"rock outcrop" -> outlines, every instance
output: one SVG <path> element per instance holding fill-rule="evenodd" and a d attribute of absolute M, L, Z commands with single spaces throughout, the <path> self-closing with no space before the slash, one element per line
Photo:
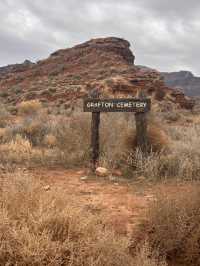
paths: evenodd
<path fill-rule="evenodd" d="M 194 76 L 191 72 L 187 71 L 181 71 L 177 72 L 162 72 L 161 74 L 164 78 L 165 84 L 170 87 L 174 88 L 181 87 L 185 95 L 190 96 L 200 96 L 200 77 L 198 77 Z"/>
<path fill-rule="evenodd" d="M 79 99 L 88 95 L 92 89 L 97 88 L 99 89 L 103 97 L 125 97 L 136 96 L 139 89 L 143 90 L 150 96 L 157 101 L 162 101 L 168 98 L 176 103 L 181 103 L 177 100 L 177 96 L 173 94 L 173 90 L 166 86 L 160 74 L 156 71 L 135 66 L 134 61 L 135 57 L 131 51 L 129 42 L 119 38 L 112 37 L 106 38 L 93 39 L 89 41 L 71 48 L 59 50 L 51 54 L 49 58 L 40 61 L 35 64 L 27 62 L 19 66 L 8 67 L 0 70 L 0 100 L 11 105 L 13 105 L 25 100 L 38 99 L 53 106 L 59 106 L 63 105 L 66 109 L 74 102 Z M 191 101 L 183 95 L 181 107 L 191 108 L 192 104 L 188 105 L 182 104 Z"/>
<path fill-rule="evenodd" d="M 0 79 L 4 78 L 8 78 L 10 74 L 11 76 L 12 74 L 25 71 L 32 67 L 33 67 L 34 63 L 30 62 L 32 61 L 26 60 L 24 62 L 20 64 L 16 64 L 10 65 L 4 67 L 0 67 Z"/>

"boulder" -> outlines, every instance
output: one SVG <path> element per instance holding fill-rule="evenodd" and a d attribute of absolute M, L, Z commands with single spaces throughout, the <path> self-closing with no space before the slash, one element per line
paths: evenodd
<path fill-rule="evenodd" d="M 96 168 L 95 172 L 97 176 L 104 177 L 108 176 L 109 174 L 109 172 L 107 168 L 101 167 L 97 167 L 99 168 Z"/>
<path fill-rule="evenodd" d="M 84 181 L 88 179 L 88 177 L 87 176 L 83 176 L 79 178 L 81 179 L 80 180 Z"/>

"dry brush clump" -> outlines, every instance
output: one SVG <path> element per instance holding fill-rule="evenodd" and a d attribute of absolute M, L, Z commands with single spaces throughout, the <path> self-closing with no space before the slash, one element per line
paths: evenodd
<path fill-rule="evenodd" d="M 154 179 L 172 178 L 173 177 L 185 179 L 199 179 L 200 175 L 199 159 L 200 160 L 199 144 L 200 130 L 198 125 L 168 125 L 159 113 L 152 113 L 148 118 L 148 134 L 149 152 L 147 157 L 143 155 L 136 145 L 136 136 L 135 129 L 134 114 L 125 113 L 117 114 L 101 114 L 100 133 L 100 165 L 107 167 L 111 169 L 116 168 L 123 170 L 125 176 L 132 177 L 143 176 Z M 20 104 L 19 109 L 21 114 L 14 123 L 0 129 L 0 145 L 1 161 L 13 163 L 13 161 L 21 162 L 26 161 L 30 164 L 38 163 L 44 165 L 60 164 L 67 167 L 80 166 L 88 167 L 90 159 L 90 144 L 91 114 L 77 112 L 70 116 L 48 114 L 38 101 L 28 101 Z M 21 149 L 17 139 L 20 136 L 25 143 L 30 142 L 30 153 L 21 153 Z M 10 157 L 12 145 L 19 146 L 19 152 L 15 151 Z M 18 159 L 13 160 L 14 156 Z"/>
<path fill-rule="evenodd" d="M 48 115 L 46 112 L 37 101 L 30 101 L 19 104 L 20 113 L 22 114 L 16 122 L 4 129 L 1 129 L 0 139 L 1 143 L 0 147 L 1 159 L 2 162 L 8 161 L 11 164 L 15 162 L 19 163 L 27 162 L 30 164 L 37 162 L 41 164 L 62 164 L 68 167 L 75 165 L 84 164 L 89 158 L 89 150 L 90 146 L 89 141 L 90 131 L 90 121 L 83 115 L 78 114 L 69 119 L 68 117 L 62 116 Z M 29 143 L 30 148 L 28 153 L 21 149 L 22 145 L 22 142 Z M 13 150 L 13 145 L 16 148 Z M 19 148 L 17 152 L 17 147 Z"/>
<path fill-rule="evenodd" d="M 149 152 L 158 153 L 168 150 L 170 146 L 170 143 L 169 138 L 165 132 L 161 127 L 160 125 L 149 125 L 147 129 L 148 146 L 148 150 Z M 136 133 L 135 129 L 130 131 L 125 140 L 127 148 L 128 149 L 133 151 L 137 149 L 136 137 Z"/>
<path fill-rule="evenodd" d="M 176 157 L 177 165 L 179 169 L 178 173 L 179 177 L 185 179 L 190 180 L 199 179 L 200 177 L 200 168 L 199 164 L 200 156 L 200 145 L 199 141 L 200 135 L 200 126 L 198 125 L 191 125 L 188 127 L 181 126 L 177 127 L 174 127 L 171 131 L 171 137 L 173 141 L 172 146 L 172 156 Z"/>
<path fill-rule="evenodd" d="M 117 234 L 109 227 L 107 227 L 100 214 L 95 215 L 87 211 L 68 196 L 60 189 L 52 189 L 45 193 L 41 181 L 37 180 L 32 176 L 25 173 L 18 172 L 13 174 L 3 175 L 0 179 L 0 215 L 0 265 L 7 265 L 38 266 L 44 265 L 101 266 L 119 266 L 123 265 L 138 266 L 164 266 L 165 264 L 158 262 L 157 258 L 150 254 L 148 247 L 142 247 L 137 253 L 135 258 L 129 252 L 130 241 L 128 237 Z"/>
<path fill-rule="evenodd" d="M 115 123 L 113 116 L 108 116 L 103 119 L 101 131 L 102 135 L 101 136 L 103 140 L 103 151 L 101 161 L 104 165 L 113 168 L 119 168 L 123 169 L 124 175 L 130 177 L 144 175 L 150 178 L 160 177 L 163 173 L 162 165 L 162 161 L 167 161 L 166 154 L 170 152 L 171 143 L 170 138 L 165 131 L 161 127 L 158 123 L 150 123 L 147 133 L 148 137 L 148 156 L 144 155 L 136 144 L 136 132 L 134 120 L 134 117 L 130 115 L 131 116 L 121 116 Z"/>
<path fill-rule="evenodd" d="M 161 257 L 165 256 L 169 264 L 167 265 L 174 265 L 193 266 L 200 265 L 200 256 L 199 252 L 200 246 L 200 196 L 199 198 L 200 193 L 199 184 L 188 184 L 182 187 L 178 185 L 175 190 L 171 190 L 163 189 L 157 193 L 155 201 L 150 204 L 149 210 L 147 213 L 146 222 L 143 223 L 138 231 L 138 235 L 133 235 L 133 243 L 138 242 L 142 243 L 148 240 L 149 245 L 152 250 L 156 250 Z"/>
<path fill-rule="evenodd" d="M 11 120 L 11 115 L 5 105 L 1 104 L 0 105 L 0 128 L 4 128 L 10 124 Z"/>
<path fill-rule="evenodd" d="M 42 107 L 42 105 L 40 101 L 38 100 L 32 100 L 28 101 L 24 101 L 19 104 L 18 109 L 18 114 L 24 116 L 33 116 L 37 114 L 37 113 L 41 111 Z"/>
<path fill-rule="evenodd" d="M 55 146 L 59 158 L 62 163 L 68 166 L 88 164 L 89 160 L 90 150 L 90 120 L 88 115 L 82 115 L 76 114 L 70 119 L 66 117 L 62 116 L 53 121 L 50 128 L 51 136 L 54 136 Z"/>
<path fill-rule="evenodd" d="M 158 117 L 155 121 L 150 117 L 148 130 L 149 146 L 149 152 L 147 156 L 142 153 L 136 145 L 135 128 L 132 126 L 134 121 L 129 121 L 128 125 L 123 124 L 121 127 L 121 135 L 118 131 L 114 138 L 112 152 L 106 154 L 104 160 L 108 162 L 110 161 L 110 165 L 114 164 L 124 170 L 124 175 L 130 177 L 144 176 L 151 179 L 157 179 L 176 178 L 184 180 L 198 180 L 200 177 L 200 168 L 199 164 L 200 158 L 200 149 L 199 145 L 200 131 L 200 127 L 198 124 L 182 125 L 168 125 L 163 120 L 162 127 Z M 120 136 L 116 145 L 117 134 Z M 114 155 L 117 159 L 114 160 Z"/>

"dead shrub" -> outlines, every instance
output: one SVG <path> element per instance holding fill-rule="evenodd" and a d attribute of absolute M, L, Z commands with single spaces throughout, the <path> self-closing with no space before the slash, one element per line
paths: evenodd
<path fill-rule="evenodd" d="M 44 139 L 44 145 L 51 148 L 56 147 L 57 143 L 57 140 L 55 136 L 51 134 L 49 134 L 45 136 Z"/>
<path fill-rule="evenodd" d="M 43 140 L 46 135 L 49 131 L 49 118 L 48 120 L 46 114 L 39 114 L 41 115 L 33 116 L 27 116 L 25 117 L 17 124 L 12 125 L 7 128 L 7 133 L 8 139 L 15 139 L 16 135 L 20 135 L 24 138 L 28 139 L 31 143 L 34 146 L 38 146 L 43 144 Z"/>
<path fill-rule="evenodd" d="M 135 266 L 167 266 L 167 262 L 166 262 L 165 258 L 161 257 L 156 250 L 152 250 L 152 249 L 149 245 L 147 241 L 145 241 L 143 245 L 137 249 L 136 255 L 135 258 Z"/>
<path fill-rule="evenodd" d="M 31 100 L 29 101 L 24 101 L 20 103 L 18 107 L 18 111 L 19 115 L 26 116 L 32 116 L 38 114 L 39 110 L 40 112 L 42 108 L 42 105 L 40 101 L 38 100 Z"/>
<path fill-rule="evenodd" d="M 72 165 L 80 165 L 80 164 L 84 165 L 84 163 L 88 163 L 89 159 L 90 147 L 90 121 L 87 115 L 77 115 L 70 120 L 64 117 L 58 119 L 51 125 L 51 129 L 50 131 L 56 139 L 56 146 L 60 152 L 60 161 L 67 165 L 67 164 Z"/>
<path fill-rule="evenodd" d="M 41 183 L 29 175 L 19 172 L 5 176 L 1 185 L 0 204 L 0 265 L 52 265 L 95 266 L 99 266 L 104 265 L 108 266 L 135 265 L 133 257 L 129 253 L 129 239 L 125 236 L 121 236 L 114 233 L 111 229 L 107 229 L 103 221 L 101 216 L 96 216 L 78 207 L 70 196 L 70 200 L 65 193 L 61 189 L 50 191 L 47 193 L 43 191 Z"/>
<path fill-rule="evenodd" d="M 11 116 L 6 107 L 2 104 L 0 104 L 0 128 L 4 128 L 9 124 Z"/>
<path fill-rule="evenodd" d="M 7 129 L 5 128 L 0 128 L 0 143 L 4 143 L 6 141 L 7 137 Z"/>
<path fill-rule="evenodd" d="M 32 151 L 32 147 L 30 142 L 26 139 L 22 138 L 22 136 L 18 135 L 17 134 L 16 138 L 7 143 L 1 145 L 0 150 L 1 158 L 1 162 L 12 163 L 10 164 L 17 163 L 24 163 L 30 159 L 30 155 Z"/>
<path fill-rule="evenodd" d="M 149 125 L 147 132 L 148 140 L 149 152 L 156 152 L 154 153 L 162 152 L 169 149 L 169 143 L 170 145 L 169 138 L 165 132 L 166 131 L 162 130 L 160 126 L 156 125 Z M 129 131 L 125 140 L 125 144 L 128 150 L 134 150 L 137 148 L 136 143 L 136 131 L 132 129 L 132 130 Z"/>
<path fill-rule="evenodd" d="M 181 114 L 177 112 L 173 111 L 175 112 L 166 112 L 164 115 L 164 119 L 168 120 L 166 121 L 170 123 L 172 122 L 176 122 L 180 120 L 181 118 Z"/>
<path fill-rule="evenodd" d="M 45 122 L 45 117 L 37 117 L 33 118 L 29 117 L 30 118 L 26 118 L 22 123 L 21 128 L 21 135 L 29 139 L 30 141 L 33 145 L 40 145 L 42 142 L 45 136 L 48 132 L 48 124 L 49 123 Z"/>
<path fill-rule="evenodd" d="M 146 221 L 140 229 L 145 231 L 145 233 L 141 235 L 141 231 L 139 233 L 140 237 L 139 238 L 144 240 L 147 239 L 152 250 L 157 250 L 160 256 L 166 257 L 171 266 L 174 262 L 176 265 L 193 266 L 200 265 L 200 256 L 199 252 L 200 246 L 200 231 L 199 227 L 200 219 L 200 190 L 198 185 L 188 185 L 184 187 L 177 187 L 174 193 L 164 190 L 158 193 L 155 201 L 150 206 Z"/>

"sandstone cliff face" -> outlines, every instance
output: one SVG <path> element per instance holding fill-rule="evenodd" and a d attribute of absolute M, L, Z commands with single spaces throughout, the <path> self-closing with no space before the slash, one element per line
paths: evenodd
<path fill-rule="evenodd" d="M 164 83 L 160 74 L 156 71 L 134 66 L 134 56 L 130 49 L 130 45 L 128 41 L 118 38 L 111 37 L 105 38 L 93 39 L 89 41 L 71 48 L 59 50 L 51 54 L 49 58 L 42 60 L 35 64 L 30 64 L 26 62 L 20 66 L 10 66 L 0 70 L 0 100 L 8 104 L 13 105 L 25 100 L 38 99 L 53 106 L 57 106 L 64 105 L 67 109 L 70 103 L 88 95 L 92 89 L 97 88 L 101 91 L 102 97 L 128 97 L 136 96 L 139 89 L 143 90 L 150 96 L 157 101 L 162 101 L 166 99 L 180 104 L 179 98 L 173 94 L 173 89 L 168 88 Z M 188 108 L 189 99 L 182 95 L 181 102 L 181 106 Z"/>
<path fill-rule="evenodd" d="M 181 71 L 177 72 L 168 72 L 170 73 L 164 72 L 160 74 L 164 77 L 164 80 L 167 86 L 172 87 L 178 87 L 182 88 L 185 94 L 189 96 L 200 96 L 200 77 L 195 77 L 191 72 L 187 71 Z"/>

